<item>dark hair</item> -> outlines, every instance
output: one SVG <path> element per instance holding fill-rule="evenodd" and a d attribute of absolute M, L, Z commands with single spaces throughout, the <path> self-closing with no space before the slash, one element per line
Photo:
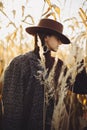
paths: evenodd
<path fill-rule="evenodd" d="M 37 43 L 38 43 L 38 35 L 41 41 L 43 47 L 45 44 L 45 40 L 43 39 L 47 36 L 56 36 L 57 39 L 59 39 L 57 35 L 51 32 L 47 33 L 49 32 L 45 33 L 41 33 L 35 34 L 34 39 L 35 37 L 35 46 L 34 51 L 38 56 L 40 59 L 39 52 L 39 47 Z M 45 48 L 44 47 L 44 49 L 45 49 Z"/>
<path fill-rule="evenodd" d="M 40 59 L 39 51 L 39 47 L 37 43 L 38 43 L 38 39 L 37 34 L 34 36 L 35 42 L 34 52 L 38 57 Z"/>
<path fill-rule="evenodd" d="M 47 36 L 54 36 L 59 40 L 58 36 L 55 34 L 51 32 L 47 33 L 43 34 L 45 33 L 39 33 L 38 35 L 41 41 L 42 45 L 42 47 L 45 43 L 44 38 Z"/>
<path fill-rule="evenodd" d="M 42 45 L 42 47 L 45 43 L 44 38 L 48 35 L 46 34 L 41 33 L 39 34 L 38 35 L 41 41 Z"/>

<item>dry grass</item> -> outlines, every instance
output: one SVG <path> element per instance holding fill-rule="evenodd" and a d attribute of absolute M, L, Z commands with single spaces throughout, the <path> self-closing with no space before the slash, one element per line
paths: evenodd
<path fill-rule="evenodd" d="M 80 23 L 77 18 L 70 18 L 64 21 L 65 22 L 69 22 L 68 27 L 72 29 L 72 34 L 71 39 L 73 43 L 73 44 L 61 50 L 61 48 L 58 53 L 58 54 L 65 63 L 68 66 L 69 70 L 65 76 L 63 74 L 64 70 L 64 66 L 63 66 L 59 80 L 60 84 L 60 85 L 56 91 L 56 93 L 54 89 L 53 77 L 56 61 L 53 68 L 49 76 L 45 81 L 45 86 L 46 102 L 48 105 L 49 101 L 49 97 L 51 98 L 57 93 L 59 100 L 55 107 L 53 115 L 52 126 L 52 130 L 62 130 L 66 128 L 66 130 L 80 130 L 81 127 L 82 129 L 84 122 L 82 125 L 81 122 L 83 122 L 82 115 L 82 111 L 84 114 L 84 118 L 87 119 L 87 117 L 85 117 L 87 112 L 87 95 L 77 95 L 70 92 L 64 87 L 67 85 L 66 82 L 67 78 L 71 73 L 72 77 L 71 82 L 73 84 L 76 74 L 80 72 L 84 65 L 87 69 L 87 16 L 86 12 L 87 12 L 84 8 L 84 4 L 85 5 L 87 1 L 85 0 L 83 3 L 83 7 L 79 9 L 79 14 L 81 18 L 81 19 Z M 0 12 L 7 18 L 8 22 L 9 20 L 7 28 L 9 28 L 11 24 L 14 28 L 14 29 L 13 33 L 9 34 L 2 40 L 0 40 L 0 95 L 2 90 L 2 85 L 4 70 L 5 70 L 7 66 L 14 57 L 20 54 L 24 54 L 25 52 L 29 51 L 33 48 L 31 44 L 28 40 L 23 29 L 23 26 L 21 25 L 17 28 L 14 22 L 10 20 L 3 8 L 3 3 L 0 2 Z M 45 1 L 48 5 L 47 11 L 42 14 L 42 17 L 48 17 L 52 16 L 55 19 L 60 19 L 61 12 L 60 7 L 56 5 L 52 5 L 51 1 L 49 0 L 45 0 L 44 3 Z M 34 18 L 30 15 L 24 16 L 24 13 L 25 7 L 22 7 L 22 15 L 23 19 L 22 20 L 23 24 L 34 24 Z M 85 64 L 77 71 L 77 66 L 78 68 L 80 62 L 83 58 L 85 62 Z M 14 17 L 16 17 L 16 13 L 14 9 L 13 13 Z M 45 77 L 47 72 L 47 70 L 46 70 L 43 77 Z M 76 29 L 77 29 L 79 33 L 75 34 Z M 43 65 L 45 69 L 44 62 L 41 64 Z M 44 61 L 44 57 L 42 57 L 42 61 Z M 84 27 L 83 32 L 82 29 L 83 25 Z M 30 20 L 28 23 L 28 19 Z M 33 41 L 29 41 L 32 42 L 33 44 Z M 1 95 L 0 98 L 1 100 Z M 0 22 L 1 24 L 1 20 Z M 1 26 L 0 28 L 1 30 Z M 67 123 L 67 127 L 66 125 Z"/>

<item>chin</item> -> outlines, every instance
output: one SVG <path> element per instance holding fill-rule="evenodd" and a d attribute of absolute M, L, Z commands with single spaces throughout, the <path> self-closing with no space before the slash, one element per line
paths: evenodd
<path fill-rule="evenodd" d="M 57 52 L 58 49 L 51 49 L 52 51 Z"/>
<path fill-rule="evenodd" d="M 58 48 L 53 49 L 56 53 L 58 50 Z"/>

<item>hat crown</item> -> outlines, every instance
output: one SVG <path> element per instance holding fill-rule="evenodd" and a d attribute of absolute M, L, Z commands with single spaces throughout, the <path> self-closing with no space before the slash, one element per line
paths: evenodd
<path fill-rule="evenodd" d="M 64 32 L 63 31 L 63 25 L 60 23 L 51 19 L 41 19 L 38 25 L 38 27 L 48 28 L 49 29 L 54 30 L 60 33 Z"/>
<path fill-rule="evenodd" d="M 50 33 L 57 36 L 60 40 L 61 42 L 65 44 L 69 44 L 70 42 L 70 41 L 63 33 L 63 25 L 61 23 L 51 19 L 48 19 L 44 18 L 43 20 L 42 18 L 37 26 L 34 26 L 26 28 L 26 30 L 29 34 L 34 35 L 42 33 L 41 34 L 43 33 L 44 34 L 49 34 Z"/>

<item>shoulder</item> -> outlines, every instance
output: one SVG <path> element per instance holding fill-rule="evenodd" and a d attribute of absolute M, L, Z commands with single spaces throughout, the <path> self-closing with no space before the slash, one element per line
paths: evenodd
<path fill-rule="evenodd" d="M 28 53 L 21 55 L 18 56 L 13 59 L 10 63 L 5 70 L 4 75 L 4 82 L 6 80 L 11 81 L 8 79 L 12 79 L 12 77 L 13 75 L 13 78 L 17 78 L 20 79 L 18 78 L 21 74 L 21 77 L 31 73 L 31 70 L 30 59 L 32 59 L 33 55 L 32 57 L 33 53 L 34 52 L 28 52 Z"/>
<path fill-rule="evenodd" d="M 15 75 L 15 73 L 19 74 L 20 73 L 25 73 L 23 72 L 27 71 L 28 67 L 30 71 L 30 60 L 32 57 L 32 56 L 31 52 L 28 52 L 28 53 L 21 55 L 18 56 L 13 59 L 6 68 L 5 71 L 4 76 L 8 75 L 12 75 L 14 73 Z"/>
<path fill-rule="evenodd" d="M 15 66 L 13 65 L 17 66 L 20 66 L 20 68 L 22 64 L 23 65 L 30 62 L 30 61 L 33 57 L 34 53 L 33 55 L 33 52 L 30 52 L 26 53 L 22 55 L 20 55 L 16 57 L 10 62 L 9 66 Z"/>

